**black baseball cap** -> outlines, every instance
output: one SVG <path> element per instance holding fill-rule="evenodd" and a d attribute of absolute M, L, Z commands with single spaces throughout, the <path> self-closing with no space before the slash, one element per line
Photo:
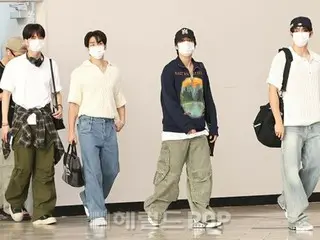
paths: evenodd
<path fill-rule="evenodd" d="M 291 21 L 290 26 L 290 30 L 292 33 L 294 29 L 298 27 L 303 27 L 307 29 L 308 29 L 309 32 L 313 31 L 311 20 L 308 17 L 300 16 L 295 18 Z"/>
<path fill-rule="evenodd" d="M 194 33 L 191 29 L 185 28 L 183 28 L 179 30 L 175 35 L 174 43 L 176 46 L 178 42 L 181 42 L 184 38 L 188 38 L 192 41 L 193 41 L 196 46 L 196 39 Z"/>

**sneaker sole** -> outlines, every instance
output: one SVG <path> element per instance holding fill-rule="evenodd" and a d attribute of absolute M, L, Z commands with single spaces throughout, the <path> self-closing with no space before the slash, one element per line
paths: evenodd
<path fill-rule="evenodd" d="M 302 228 L 304 229 L 300 228 L 293 228 L 289 227 L 289 229 L 297 232 L 302 232 L 313 231 L 314 228 L 313 227 L 307 228 Z"/>
<path fill-rule="evenodd" d="M 48 218 L 44 220 L 37 220 L 33 222 L 33 225 L 51 225 L 56 223 L 57 221 L 55 218 L 51 217 L 49 218 Z"/>
<path fill-rule="evenodd" d="M 90 222 L 89 225 L 91 227 L 103 227 L 107 226 L 107 221 L 103 222 L 94 223 L 96 222 Z"/>
<path fill-rule="evenodd" d="M 221 227 L 224 224 L 221 222 L 217 222 L 215 223 L 197 223 L 193 224 L 192 228 L 195 229 L 212 229 Z"/>
<path fill-rule="evenodd" d="M 291 230 L 298 232 L 305 232 L 312 231 L 314 228 L 312 225 L 311 226 L 302 228 L 293 227 L 289 226 L 288 228 Z"/>
<path fill-rule="evenodd" d="M 224 224 L 222 222 L 218 222 L 214 224 L 210 223 L 209 222 L 206 226 L 206 228 L 218 228 L 222 226 Z"/>

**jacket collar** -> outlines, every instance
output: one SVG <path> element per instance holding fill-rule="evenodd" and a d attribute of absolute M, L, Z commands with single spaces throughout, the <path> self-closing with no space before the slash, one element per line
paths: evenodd
<path fill-rule="evenodd" d="M 176 60 L 178 66 L 182 68 L 187 69 L 185 65 L 183 63 L 179 57 L 177 57 Z M 192 60 L 191 60 L 193 64 L 194 68 L 194 70 L 202 68 L 200 66 L 200 63 L 195 61 L 192 57 Z"/>

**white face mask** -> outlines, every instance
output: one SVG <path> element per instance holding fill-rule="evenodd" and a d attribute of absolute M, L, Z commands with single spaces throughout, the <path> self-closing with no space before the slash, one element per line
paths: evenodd
<path fill-rule="evenodd" d="M 293 38 L 294 44 L 298 46 L 299 47 L 303 47 L 308 43 L 310 34 L 309 32 L 294 32 L 293 34 Z"/>
<path fill-rule="evenodd" d="M 39 52 L 43 49 L 44 45 L 44 40 L 40 39 L 32 39 L 28 41 L 29 49 L 34 52 Z"/>
<path fill-rule="evenodd" d="M 89 53 L 93 58 L 98 59 L 102 59 L 103 55 L 104 57 L 105 50 L 104 46 L 100 45 L 98 46 L 93 46 L 89 47 Z"/>
<path fill-rule="evenodd" d="M 187 57 L 191 56 L 193 54 L 195 47 L 194 43 L 193 42 L 185 41 L 183 42 L 181 42 L 177 44 L 177 49 L 180 54 Z"/>

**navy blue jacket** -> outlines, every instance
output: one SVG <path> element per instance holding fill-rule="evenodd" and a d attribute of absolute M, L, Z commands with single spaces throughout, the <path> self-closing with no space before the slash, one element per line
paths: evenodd
<path fill-rule="evenodd" d="M 204 65 L 200 62 L 193 61 L 194 69 L 193 78 L 191 78 L 188 70 L 181 61 L 179 57 L 178 57 L 165 66 L 161 75 L 161 103 L 163 115 L 163 131 L 182 133 L 187 133 L 191 130 L 201 131 L 205 129 L 207 123 L 210 135 L 218 135 L 217 116 L 215 104 L 213 100 L 208 76 Z"/>

